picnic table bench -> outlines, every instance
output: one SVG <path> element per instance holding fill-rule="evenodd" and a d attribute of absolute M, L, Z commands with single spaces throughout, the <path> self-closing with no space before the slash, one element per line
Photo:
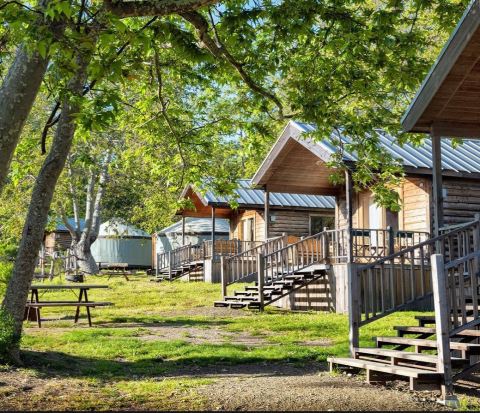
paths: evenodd
<path fill-rule="evenodd" d="M 41 327 L 41 322 L 40 309 L 46 307 L 76 307 L 76 310 L 74 322 L 77 323 L 80 315 L 80 308 L 85 306 L 89 325 L 92 326 L 90 309 L 96 307 L 104 307 L 114 305 L 110 302 L 89 301 L 87 291 L 94 289 L 105 289 L 110 287 L 106 285 L 32 285 L 30 288 L 31 296 L 26 305 L 25 314 L 24 318 L 33 321 L 37 321 L 39 327 Z M 79 293 L 76 300 L 59 300 L 41 301 L 39 297 L 39 290 L 48 291 L 69 290 L 75 293 L 75 289 L 79 291 Z"/>
<path fill-rule="evenodd" d="M 132 274 L 132 272 L 128 270 L 129 263 L 99 263 L 99 268 L 101 269 L 101 273 L 105 275 L 108 275 L 108 280 L 109 280 L 111 276 L 120 275 L 121 275 L 128 281 L 129 281 L 128 274 Z"/>

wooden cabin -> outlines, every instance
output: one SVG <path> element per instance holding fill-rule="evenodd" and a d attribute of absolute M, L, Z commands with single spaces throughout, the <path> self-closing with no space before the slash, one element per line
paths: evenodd
<path fill-rule="evenodd" d="M 204 194 L 189 185 L 184 191 L 181 197 L 190 200 L 195 209 L 184 208 L 176 213 L 182 217 L 193 216 L 197 217 L 226 218 L 230 220 L 230 238 L 248 242 L 263 242 L 267 239 L 280 236 L 284 234 L 300 238 L 319 232 L 324 227 L 334 227 L 334 198 L 329 196 L 288 193 L 270 193 L 268 199 L 265 198 L 265 191 L 251 188 L 250 180 L 243 179 L 238 181 L 238 188 L 235 192 L 235 200 L 237 207 L 230 206 L 233 199 L 216 195 L 209 190 Z M 268 214 L 268 224 L 264 219 Z"/>
<path fill-rule="evenodd" d="M 204 242 L 205 250 L 205 281 L 220 282 L 219 256 L 224 255 L 232 255 L 259 245 L 263 243 L 268 239 L 277 238 L 286 234 L 288 238 L 287 242 L 292 242 L 320 231 L 325 227 L 334 228 L 334 198 L 327 195 L 287 193 L 283 192 L 266 194 L 264 190 L 252 188 L 249 180 L 243 179 L 238 181 L 238 186 L 233 197 L 219 196 L 210 191 L 203 192 L 190 185 L 186 187 L 181 196 L 184 200 L 188 200 L 190 205 L 177 211 L 177 215 L 181 215 L 183 220 L 187 217 L 210 217 L 212 221 L 212 235 L 210 240 Z M 215 222 L 216 218 L 225 218 L 230 220 L 230 229 L 229 240 L 215 240 Z M 234 201 L 237 207 L 231 206 Z"/>
<path fill-rule="evenodd" d="M 405 175 L 402 184 L 396 189 L 399 193 L 402 207 L 400 212 L 390 211 L 376 205 L 371 192 L 367 191 L 355 192 L 348 188 L 348 175 L 345 185 L 334 185 L 328 180 L 333 171 L 326 165 L 337 149 L 328 141 L 316 142 L 309 138 L 308 134 L 314 130 L 314 126 L 292 121 L 286 127 L 252 180 L 252 184 L 268 191 L 279 191 L 283 189 L 300 193 L 335 196 L 335 228 L 340 229 L 349 227 L 349 211 L 347 206 L 350 198 L 351 206 L 351 228 L 368 229 L 385 229 L 389 226 L 396 230 L 429 233 L 433 233 L 433 204 L 431 142 L 427 140 L 422 146 L 416 147 L 408 143 L 401 146 L 394 137 L 377 130 L 382 147 L 402 161 Z M 451 140 L 445 139 L 442 143 L 443 156 L 442 160 L 443 174 L 443 204 L 444 216 L 443 225 L 451 225 L 471 221 L 480 210 L 480 161 L 475 160 L 471 155 L 480 155 L 480 142 L 476 140 L 466 140 L 463 145 L 453 148 Z M 344 153 L 344 164 L 350 169 L 355 167 L 355 154 Z M 344 136 L 336 136 L 345 142 L 349 143 L 349 138 Z"/>
<path fill-rule="evenodd" d="M 70 248 L 72 240 L 71 236 L 67 228 L 61 220 L 58 220 L 56 227 L 53 231 L 46 231 L 44 237 L 44 248 L 47 253 L 52 253 L 55 251 L 64 251 Z M 74 219 L 72 218 L 68 218 L 72 226 L 75 226 Z M 84 220 L 81 220 L 80 224 L 82 229 L 84 225 Z"/>

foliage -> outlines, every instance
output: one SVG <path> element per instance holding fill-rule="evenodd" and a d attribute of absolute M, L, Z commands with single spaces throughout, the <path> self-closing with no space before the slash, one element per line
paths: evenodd
<path fill-rule="evenodd" d="M 16 339 L 14 333 L 14 324 L 13 319 L 7 311 L 0 307 L 0 362 L 4 361 L 8 361 L 8 352 L 13 346 L 16 342 Z"/>

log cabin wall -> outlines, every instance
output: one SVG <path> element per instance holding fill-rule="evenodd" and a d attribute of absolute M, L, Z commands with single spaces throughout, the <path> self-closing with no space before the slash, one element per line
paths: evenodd
<path fill-rule="evenodd" d="M 310 216 L 316 215 L 333 216 L 335 212 L 327 210 L 313 210 L 311 211 L 299 210 L 274 209 L 270 208 L 270 215 L 276 217 L 270 221 L 269 234 L 270 237 L 280 236 L 284 233 L 300 237 L 310 235 Z M 264 241 L 265 237 L 265 223 L 263 210 L 246 210 L 233 213 L 230 219 L 230 224 L 231 228 L 230 232 L 231 238 L 245 239 L 243 232 L 243 221 L 247 219 L 254 219 L 255 241 Z"/>
<path fill-rule="evenodd" d="M 385 228 L 390 225 L 397 227 L 401 230 L 420 231 L 430 232 L 431 220 L 430 202 L 431 192 L 431 182 L 429 178 L 419 177 L 407 177 L 397 189 L 399 193 L 402 205 L 402 209 L 398 214 L 398 224 L 396 219 L 392 219 L 397 213 L 391 213 L 387 217 L 387 211 L 383 207 L 381 221 L 381 226 Z M 369 217 L 369 206 L 371 202 L 371 194 L 369 190 L 354 193 L 352 203 L 353 212 L 352 221 L 353 228 L 370 228 Z M 347 224 L 346 195 L 344 190 L 341 190 L 336 198 L 335 219 L 337 229 L 347 229 Z M 479 185 L 479 195 L 480 193 L 480 183 Z"/>
<path fill-rule="evenodd" d="M 422 177 L 406 177 L 399 189 L 399 193 L 402 204 L 402 208 L 399 214 L 399 229 L 403 230 L 431 232 L 431 213 L 430 209 L 431 189 L 431 179 Z"/>
<path fill-rule="evenodd" d="M 480 180 L 476 179 L 465 179 L 451 178 L 443 177 L 444 199 L 444 225 L 453 225 L 474 220 L 475 214 L 480 213 Z"/>

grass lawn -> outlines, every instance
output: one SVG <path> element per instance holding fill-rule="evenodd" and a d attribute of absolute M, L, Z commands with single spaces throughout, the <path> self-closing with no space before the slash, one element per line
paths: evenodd
<path fill-rule="evenodd" d="M 216 379 L 201 373 L 210 369 L 221 371 L 222 366 L 245 365 L 265 366 L 271 363 L 290 363 L 296 366 L 305 366 L 325 361 L 329 355 L 348 355 L 348 332 L 347 317 L 343 315 L 320 313 L 295 313 L 269 309 L 262 313 L 240 310 L 215 309 L 212 304 L 220 295 L 220 286 L 202 283 L 155 283 L 140 275 L 131 277 L 128 282 L 122 278 L 90 277 L 86 282 L 92 284 L 110 284 L 111 290 L 91 290 L 89 299 L 116 303 L 113 307 L 92 309 L 93 327 L 89 328 L 84 317 L 74 326 L 72 308 L 43 309 L 41 317 L 55 320 L 43 322 L 41 330 L 33 322 L 27 323 L 22 343 L 23 357 L 27 367 L 15 370 L 5 365 L 0 372 L 0 377 L 11 377 L 0 388 L 0 406 L 5 403 L 6 408 L 68 409 L 117 409 L 121 408 L 156 409 L 200 409 L 206 406 L 204 399 L 197 394 L 196 389 L 211 384 Z M 392 325 L 414 325 L 413 313 L 405 312 L 395 314 L 362 328 L 362 345 L 373 345 L 372 337 L 393 334 Z M 61 298 L 72 299 L 72 292 L 48 292 L 45 299 Z M 25 383 L 39 383 L 33 390 L 19 391 L 15 380 Z"/>

